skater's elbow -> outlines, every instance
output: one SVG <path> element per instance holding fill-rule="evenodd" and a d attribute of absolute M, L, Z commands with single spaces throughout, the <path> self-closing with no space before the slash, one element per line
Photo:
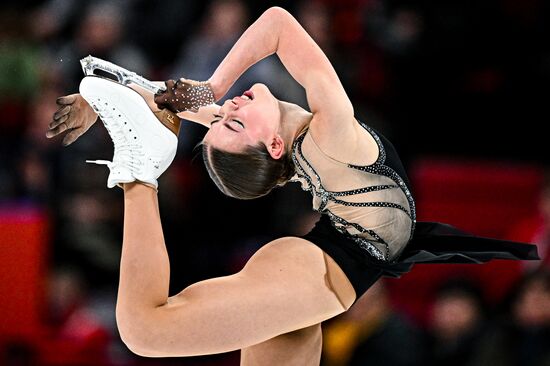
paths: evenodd
<path fill-rule="evenodd" d="M 122 311 L 117 308 L 116 315 L 116 322 L 120 337 L 123 343 L 127 346 L 129 350 L 137 355 L 145 357 L 154 357 L 156 356 L 152 346 L 152 340 L 150 339 L 151 329 L 149 329 L 148 322 L 143 314 L 137 314 L 130 311 Z"/>
<path fill-rule="evenodd" d="M 166 306 L 161 306 L 154 308 L 145 310 L 140 312 L 133 309 L 124 310 L 117 308 L 116 317 L 117 326 L 121 339 L 131 352 L 144 357 L 173 357 L 193 355 L 192 350 L 188 348 L 190 336 L 181 331 L 187 328 L 177 326 L 175 320 L 169 317 Z"/>

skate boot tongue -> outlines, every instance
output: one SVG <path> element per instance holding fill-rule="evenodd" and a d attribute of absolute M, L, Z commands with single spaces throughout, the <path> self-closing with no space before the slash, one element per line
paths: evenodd
<path fill-rule="evenodd" d="M 167 109 L 163 109 L 153 113 L 162 124 L 178 137 L 181 125 L 181 120 L 176 114 L 172 112 Z"/>

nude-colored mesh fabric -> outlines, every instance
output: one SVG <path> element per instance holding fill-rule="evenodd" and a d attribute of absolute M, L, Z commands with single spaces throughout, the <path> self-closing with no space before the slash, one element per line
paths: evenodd
<path fill-rule="evenodd" d="M 342 231 L 346 232 L 354 237 L 363 239 L 363 243 L 367 245 L 372 244 L 383 256 L 382 260 L 392 260 L 398 256 L 411 237 L 411 207 L 406 195 L 397 182 L 386 176 L 353 169 L 346 164 L 335 160 L 325 154 L 317 145 L 308 130 L 295 144 L 294 159 L 299 173 L 292 179 L 301 183 L 303 189 L 312 191 L 313 195 L 312 205 L 314 209 L 329 214 L 334 225 Z M 352 207 L 345 203 L 364 205 L 371 203 L 381 207 Z M 333 193 L 360 189 L 364 190 L 350 194 Z M 368 250 L 371 254 L 378 255 L 375 250 Z M 356 225 L 342 225 L 343 221 Z M 330 193 L 322 195 L 323 189 Z M 386 207 L 388 204 L 395 207 Z"/>

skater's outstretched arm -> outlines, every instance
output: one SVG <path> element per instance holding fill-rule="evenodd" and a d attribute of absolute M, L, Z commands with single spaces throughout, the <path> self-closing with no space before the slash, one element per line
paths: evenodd
<path fill-rule="evenodd" d="M 321 49 L 292 15 L 280 7 L 272 7 L 267 10 L 245 31 L 215 71 L 209 81 L 212 87 L 216 100 L 220 99 L 240 76 L 251 66 L 271 54 L 276 54 L 294 79 L 304 87 L 311 112 L 324 114 L 328 117 L 337 116 L 339 121 L 353 118 L 353 107 L 332 65 Z"/>
<path fill-rule="evenodd" d="M 357 152 L 345 150 L 345 154 L 341 154 L 342 146 L 341 141 L 350 141 L 349 146 L 353 147 L 358 146 L 364 132 L 354 118 L 354 109 L 335 70 L 321 49 L 292 15 L 282 8 L 272 7 L 265 11 L 241 36 L 207 82 L 199 83 L 196 87 L 187 83 L 176 83 L 174 87 L 156 95 L 155 100 L 159 105 L 172 111 L 180 111 L 207 104 L 212 100 L 218 100 L 223 97 L 236 80 L 251 66 L 270 55 L 276 54 L 294 79 L 304 87 L 310 109 L 313 114 L 310 131 L 315 134 L 316 143 L 330 156 L 343 160 L 352 160 Z M 170 79 L 166 84 L 174 85 Z"/>

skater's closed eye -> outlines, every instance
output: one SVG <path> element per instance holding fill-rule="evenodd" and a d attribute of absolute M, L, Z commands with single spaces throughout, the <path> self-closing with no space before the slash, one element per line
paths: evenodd
<path fill-rule="evenodd" d="M 224 117 L 222 116 L 217 114 L 213 114 L 213 116 L 216 118 L 210 122 L 210 126 L 211 125 L 217 122 L 222 121 L 220 120 Z"/>
<path fill-rule="evenodd" d="M 244 125 L 241 121 L 234 119 L 231 120 L 239 124 L 241 128 L 244 128 Z"/>

